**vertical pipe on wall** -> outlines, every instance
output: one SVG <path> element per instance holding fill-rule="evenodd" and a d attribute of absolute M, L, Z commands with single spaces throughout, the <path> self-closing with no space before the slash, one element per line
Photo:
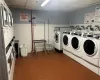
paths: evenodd
<path fill-rule="evenodd" d="M 44 23 L 44 40 L 46 40 L 45 29 L 45 20 Z"/>
<path fill-rule="evenodd" d="M 33 32 L 33 24 L 32 13 L 32 9 L 31 12 L 31 35 L 32 47 L 31 51 L 33 52 L 33 35 L 34 37 Z"/>
<path fill-rule="evenodd" d="M 49 17 L 48 19 L 48 45 L 49 43 Z"/>

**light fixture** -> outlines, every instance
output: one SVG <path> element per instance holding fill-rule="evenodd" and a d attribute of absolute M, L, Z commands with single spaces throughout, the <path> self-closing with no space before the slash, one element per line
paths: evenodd
<path fill-rule="evenodd" d="M 45 0 L 41 5 L 41 7 L 43 7 L 51 0 Z"/>

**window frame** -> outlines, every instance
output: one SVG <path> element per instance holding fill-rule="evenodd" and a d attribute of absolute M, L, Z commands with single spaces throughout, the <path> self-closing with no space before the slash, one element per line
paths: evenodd
<path fill-rule="evenodd" d="M 2 19 L 3 27 L 5 27 L 9 26 L 8 13 L 8 12 L 5 7 L 3 7 L 2 12 Z M 4 12 L 5 10 L 5 14 Z M 6 16 L 6 20 L 5 18 Z"/>

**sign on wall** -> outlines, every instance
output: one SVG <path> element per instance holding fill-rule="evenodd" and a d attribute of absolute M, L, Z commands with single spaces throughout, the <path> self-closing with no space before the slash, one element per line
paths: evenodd
<path fill-rule="evenodd" d="M 100 8 L 97 7 L 95 10 L 95 21 L 96 23 L 100 23 Z"/>
<path fill-rule="evenodd" d="M 84 21 L 85 24 L 88 24 L 89 22 L 89 14 L 87 14 L 89 13 L 85 14 Z"/>
<path fill-rule="evenodd" d="M 100 8 L 98 7 L 96 7 L 95 10 L 95 12 L 90 13 L 86 13 L 84 17 L 84 23 L 86 24 L 99 23 L 100 23 Z"/>
<path fill-rule="evenodd" d="M 91 24 L 95 22 L 95 12 L 91 13 L 87 13 L 85 14 L 84 23 L 87 24 Z"/>
<path fill-rule="evenodd" d="M 20 21 L 28 21 L 28 14 L 24 13 L 20 13 Z"/>

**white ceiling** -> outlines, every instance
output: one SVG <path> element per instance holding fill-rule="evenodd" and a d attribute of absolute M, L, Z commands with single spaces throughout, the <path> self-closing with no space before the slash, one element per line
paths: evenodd
<path fill-rule="evenodd" d="M 41 10 L 56 11 L 66 11 L 67 12 L 75 10 L 86 7 L 93 5 L 98 4 L 100 3 L 100 0 L 51 0 L 46 6 L 42 7 L 41 8 L 41 4 L 42 4 L 44 0 L 5 0 L 10 7 L 23 8 L 37 10 Z"/>

